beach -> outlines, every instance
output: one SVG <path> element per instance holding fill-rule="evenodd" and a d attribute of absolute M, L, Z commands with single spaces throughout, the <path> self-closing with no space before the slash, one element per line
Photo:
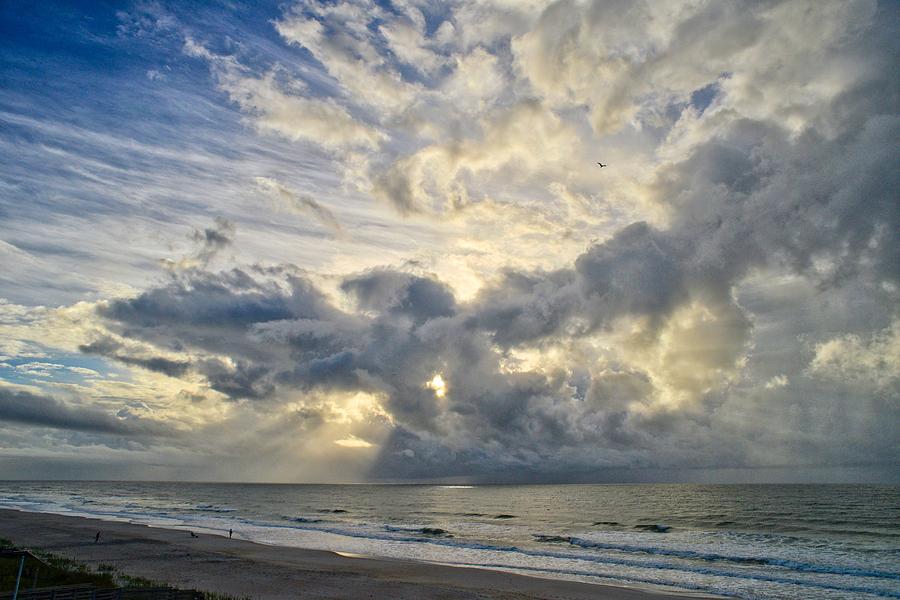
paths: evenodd
<path fill-rule="evenodd" d="M 588 599 L 635 600 L 711 598 L 707 595 L 658 592 L 650 590 L 552 580 L 495 571 L 400 560 L 345 556 L 334 552 L 264 545 L 205 533 L 195 539 L 186 531 L 150 527 L 131 523 L 103 521 L 81 517 L 0 510 L 0 537 L 10 539 L 19 546 L 43 550 L 97 567 L 101 563 L 114 566 L 123 572 L 174 586 L 262 599 L 310 598 L 315 599 L 371 599 L 424 600 L 433 599 L 584 600 Z M 98 530 L 101 534 L 101 543 L 93 543 Z"/>

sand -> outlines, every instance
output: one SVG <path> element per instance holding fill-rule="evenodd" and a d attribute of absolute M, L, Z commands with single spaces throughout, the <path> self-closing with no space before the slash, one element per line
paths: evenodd
<path fill-rule="evenodd" d="M 19 546 L 44 550 L 80 561 L 95 567 L 101 563 L 111 564 L 123 572 L 176 586 L 258 599 L 316 599 L 463 600 L 486 599 L 519 600 L 531 599 L 562 600 L 604 599 L 611 600 L 646 600 L 708 598 L 713 596 L 658 592 L 653 590 L 550 580 L 490 570 L 439 565 L 421 562 L 346 556 L 327 551 L 271 546 L 206 534 L 194 539 L 185 531 L 156 528 L 136 524 L 102 521 L 78 517 L 0 510 L 0 536 L 11 540 Z M 93 543 L 97 530 L 102 532 L 100 544 Z"/>

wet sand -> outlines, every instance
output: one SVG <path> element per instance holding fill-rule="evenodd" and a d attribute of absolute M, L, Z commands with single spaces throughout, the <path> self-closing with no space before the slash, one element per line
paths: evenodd
<path fill-rule="evenodd" d="M 482 569 L 449 566 L 413 561 L 347 556 L 327 551 L 264 545 L 241 540 L 203 534 L 193 539 L 187 531 L 153 528 L 143 525 L 103 521 L 78 517 L 0 510 L 0 537 L 9 539 L 21 547 L 44 550 L 95 566 L 109 563 L 125 573 L 176 586 L 258 599 L 304 599 L 473 600 L 477 599 L 532 600 L 647 600 L 709 598 L 713 596 L 660 592 L 644 589 L 552 580 Z M 93 543 L 97 530 L 102 532 L 100 544 Z"/>

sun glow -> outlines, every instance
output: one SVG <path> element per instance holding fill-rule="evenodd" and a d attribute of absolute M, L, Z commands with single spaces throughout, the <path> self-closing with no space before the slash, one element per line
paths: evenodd
<path fill-rule="evenodd" d="M 348 448 L 371 448 L 373 444 L 365 440 L 351 434 L 346 438 L 333 441 L 336 445 Z"/>
<path fill-rule="evenodd" d="M 436 374 L 430 381 L 426 383 L 426 387 L 434 391 L 436 397 L 441 398 L 445 397 L 447 390 L 447 386 L 441 374 Z"/>

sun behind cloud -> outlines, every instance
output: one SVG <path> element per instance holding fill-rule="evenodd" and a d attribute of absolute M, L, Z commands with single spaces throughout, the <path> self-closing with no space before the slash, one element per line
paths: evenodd
<path fill-rule="evenodd" d="M 436 397 L 441 398 L 445 398 L 447 391 L 447 385 L 441 374 L 437 373 L 432 379 L 426 383 L 426 387 L 434 391 Z"/>
<path fill-rule="evenodd" d="M 347 448 L 369 448 L 374 445 L 369 442 L 350 434 L 347 438 L 336 440 L 334 443 L 339 446 Z"/>

